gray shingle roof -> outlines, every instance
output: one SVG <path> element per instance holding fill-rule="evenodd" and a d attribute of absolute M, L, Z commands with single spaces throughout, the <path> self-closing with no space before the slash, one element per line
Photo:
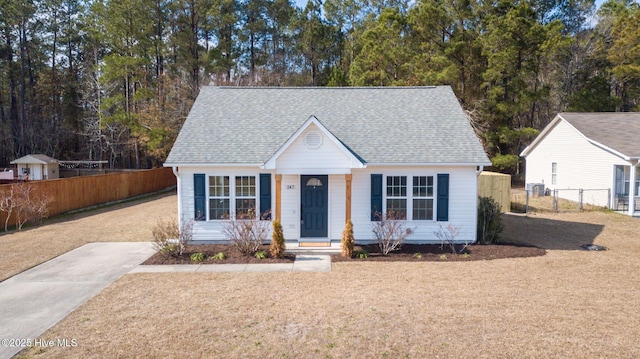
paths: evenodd
<path fill-rule="evenodd" d="M 568 122 L 585 136 L 590 139 L 629 157 L 635 158 L 640 157 L 640 113 L 612 113 L 560 113 L 559 116 Z"/>
<path fill-rule="evenodd" d="M 268 160 L 310 116 L 314 116 L 335 136 L 356 155 L 368 163 L 402 164 L 429 163 L 471 163 L 481 165 L 490 163 L 465 114 L 449 86 L 432 87 L 338 88 L 266 88 L 244 87 L 203 87 L 191 110 L 164 165 L 213 164 L 261 164 Z"/>

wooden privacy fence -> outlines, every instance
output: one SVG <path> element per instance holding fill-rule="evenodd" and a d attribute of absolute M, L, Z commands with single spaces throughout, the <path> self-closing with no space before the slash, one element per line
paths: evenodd
<path fill-rule="evenodd" d="M 51 197 L 52 201 L 49 207 L 48 217 L 75 210 L 124 199 L 165 189 L 176 185 L 176 178 L 170 168 L 158 168 L 156 169 L 131 171 L 99 175 L 58 179 L 51 180 L 26 182 L 25 185 L 33 186 L 35 194 L 47 194 Z M 0 197 L 4 197 L 16 184 L 0 185 Z M 0 223 L 4 224 L 6 213 L 0 211 Z M 13 218 L 9 222 L 10 226 L 16 224 Z"/>
<path fill-rule="evenodd" d="M 501 207 L 501 212 L 504 213 L 510 211 L 511 203 L 511 196 L 510 192 L 511 186 L 511 175 L 483 171 L 478 178 L 478 196 L 483 197 L 489 197 L 494 199 Z"/>

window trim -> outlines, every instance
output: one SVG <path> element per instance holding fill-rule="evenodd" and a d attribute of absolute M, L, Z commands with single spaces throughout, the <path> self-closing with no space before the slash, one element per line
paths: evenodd
<path fill-rule="evenodd" d="M 551 165 L 551 185 L 557 185 L 557 173 L 558 167 L 557 162 L 552 162 Z"/>
<path fill-rule="evenodd" d="M 237 209 L 236 200 L 241 199 L 253 199 L 256 213 L 255 214 L 257 219 L 262 215 L 259 213 L 260 205 L 260 183 L 259 178 L 260 174 L 256 173 L 227 173 L 207 173 L 206 176 L 206 218 L 205 216 L 207 222 L 217 222 L 235 220 L 237 215 Z M 229 177 L 229 197 L 213 196 L 211 194 L 211 177 Z M 229 214 L 228 218 L 211 218 L 211 205 L 209 201 L 213 199 L 229 199 Z M 242 177 L 253 177 L 254 195 L 252 196 L 237 196 L 236 179 Z"/>

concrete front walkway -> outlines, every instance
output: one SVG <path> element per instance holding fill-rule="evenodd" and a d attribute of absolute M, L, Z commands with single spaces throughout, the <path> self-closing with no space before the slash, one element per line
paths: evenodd
<path fill-rule="evenodd" d="M 0 283 L 0 354 L 0 358 L 10 358 L 21 350 L 25 345 L 37 346 L 36 339 L 41 340 L 40 336 L 48 329 L 113 282 L 145 260 L 155 252 L 151 244 L 147 242 L 134 242 L 116 243 L 90 243 L 62 255 L 8 279 Z M 54 341 L 74 338 L 47 338 Z M 28 251 L 23 255 L 29 255 Z M 23 340 L 17 342 L 11 340 Z"/>

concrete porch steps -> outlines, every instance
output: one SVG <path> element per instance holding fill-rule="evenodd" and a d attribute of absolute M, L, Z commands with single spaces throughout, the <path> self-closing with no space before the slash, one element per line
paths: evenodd
<path fill-rule="evenodd" d="M 298 241 L 287 241 L 285 244 L 286 248 L 286 252 L 297 255 L 327 255 L 336 254 L 341 252 L 341 243 L 338 241 L 331 241 L 330 246 L 326 246 L 326 242 L 322 242 L 322 246 L 318 247 L 309 246 L 309 242 L 307 242 L 301 247 Z"/>

